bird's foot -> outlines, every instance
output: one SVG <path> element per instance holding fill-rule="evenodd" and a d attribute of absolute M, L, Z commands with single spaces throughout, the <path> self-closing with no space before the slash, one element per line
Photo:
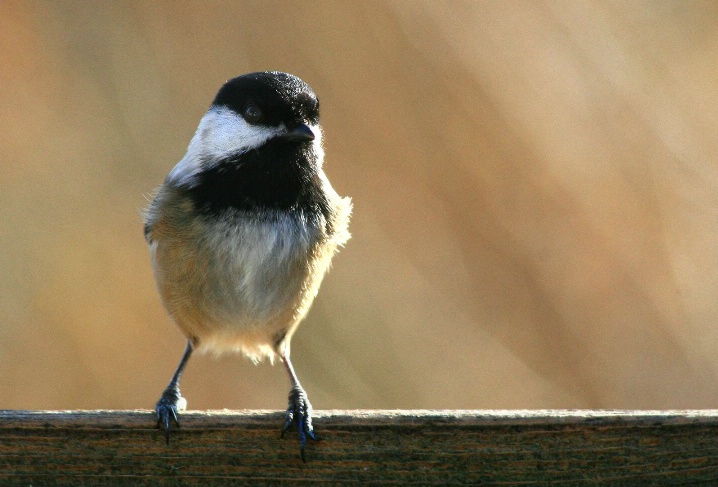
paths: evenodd
<path fill-rule="evenodd" d="M 307 441 L 307 436 L 313 440 L 318 441 L 319 439 L 315 434 L 313 429 L 311 416 L 312 408 L 306 393 L 301 386 L 297 385 L 290 390 L 288 408 L 286 412 L 286 418 L 282 433 L 282 437 L 295 423 L 297 426 L 300 451 L 302 460 L 306 463 L 305 452 L 305 448 Z"/>
<path fill-rule="evenodd" d="M 167 445 L 169 445 L 170 431 L 170 420 L 174 421 L 175 425 L 179 428 L 178 413 L 186 408 L 187 402 L 181 395 L 178 387 L 168 387 L 163 393 L 160 399 L 157 403 L 155 409 L 157 417 L 157 428 L 164 428 Z"/>

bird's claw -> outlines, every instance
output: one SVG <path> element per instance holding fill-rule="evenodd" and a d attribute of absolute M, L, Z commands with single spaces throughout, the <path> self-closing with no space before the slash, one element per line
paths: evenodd
<path fill-rule="evenodd" d="M 173 420 L 178 429 L 179 427 L 178 413 L 186 408 L 187 401 L 182 397 L 178 388 L 168 388 L 163 393 L 156 405 L 155 410 L 157 417 L 157 427 L 160 428 L 164 427 L 165 432 L 166 442 L 169 446 L 170 432 L 170 421 Z"/>
<path fill-rule="evenodd" d="M 302 460 L 306 463 L 305 452 L 305 448 L 307 441 L 307 437 L 315 441 L 320 441 L 314 432 L 311 419 L 312 407 L 305 392 L 300 386 L 296 386 L 290 391 L 289 398 L 289 403 L 286 413 L 286 417 L 281 436 L 283 437 L 286 432 L 295 424 L 297 425 L 300 452 Z"/>

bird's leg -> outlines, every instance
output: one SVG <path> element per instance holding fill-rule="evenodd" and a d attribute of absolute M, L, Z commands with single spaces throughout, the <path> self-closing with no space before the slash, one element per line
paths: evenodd
<path fill-rule="evenodd" d="M 285 422 L 282 432 L 282 437 L 291 428 L 293 424 L 297 425 L 298 434 L 301 458 L 305 463 L 305 448 L 307 441 L 307 437 L 317 441 L 318 439 L 313 430 L 311 414 L 312 414 L 312 407 L 309 401 L 306 393 L 300 384 L 289 357 L 288 349 L 280 353 L 281 358 L 289 375 L 292 387 L 289 394 L 289 400 Z"/>
<path fill-rule="evenodd" d="M 194 349 L 193 342 L 189 340 L 181 360 L 170 382 L 157 403 L 155 409 L 157 417 L 157 424 L 158 428 L 164 427 L 167 445 L 169 444 L 170 430 L 170 419 L 174 421 L 177 427 L 179 427 L 178 412 L 185 409 L 187 402 L 180 394 L 179 385 L 181 376 Z"/>

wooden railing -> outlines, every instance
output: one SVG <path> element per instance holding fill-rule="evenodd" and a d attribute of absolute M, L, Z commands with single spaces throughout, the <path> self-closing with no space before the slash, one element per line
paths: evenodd
<path fill-rule="evenodd" d="M 315 411 L 314 425 L 322 441 L 307 444 L 306 463 L 301 462 L 295 432 L 279 437 L 282 413 L 274 411 L 189 411 L 181 415 L 181 428 L 173 432 L 169 447 L 155 426 L 151 411 L 0 411 L 0 486 L 83 485 L 118 485 L 250 485 L 301 482 L 339 485 L 357 483 L 373 485 L 385 483 L 507 485 L 718 485 L 718 410 L 677 411 L 587 411 L 583 410 L 479 411 L 401 411 L 389 410 Z"/>

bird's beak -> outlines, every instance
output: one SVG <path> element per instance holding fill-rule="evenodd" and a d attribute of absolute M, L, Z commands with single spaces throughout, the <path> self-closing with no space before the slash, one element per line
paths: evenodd
<path fill-rule="evenodd" d="M 285 140 L 294 141 L 311 141 L 315 139 L 315 134 L 308 125 L 304 124 L 300 124 L 282 136 Z"/>

